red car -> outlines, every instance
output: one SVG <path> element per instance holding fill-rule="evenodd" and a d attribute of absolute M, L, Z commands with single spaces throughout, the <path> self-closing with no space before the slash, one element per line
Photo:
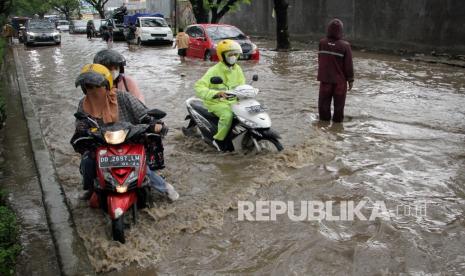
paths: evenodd
<path fill-rule="evenodd" d="M 231 39 L 237 41 L 241 46 L 243 53 L 239 59 L 246 60 L 259 60 L 259 51 L 256 45 L 250 41 L 249 37 L 244 34 L 241 30 L 234 26 L 223 24 L 195 24 L 187 27 L 185 32 L 189 35 L 189 46 L 187 50 L 187 57 L 201 58 L 205 60 L 218 61 L 218 57 L 216 53 L 216 46 L 218 42 L 224 39 Z"/>

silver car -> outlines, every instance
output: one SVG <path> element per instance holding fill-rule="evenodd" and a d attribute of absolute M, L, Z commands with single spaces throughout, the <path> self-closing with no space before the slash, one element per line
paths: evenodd
<path fill-rule="evenodd" d="M 30 20 L 26 25 L 26 30 L 25 28 L 23 40 L 27 46 L 47 44 L 54 44 L 58 45 L 61 44 L 61 35 L 55 27 L 54 23 L 47 20 Z"/>
<path fill-rule="evenodd" d="M 86 33 L 87 25 L 87 21 L 85 20 L 71 20 L 69 27 L 69 32 L 70 34 L 77 33 Z"/>
<path fill-rule="evenodd" d="M 56 23 L 57 29 L 61 31 L 69 31 L 69 21 L 65 20 L 58 20 Z"/>

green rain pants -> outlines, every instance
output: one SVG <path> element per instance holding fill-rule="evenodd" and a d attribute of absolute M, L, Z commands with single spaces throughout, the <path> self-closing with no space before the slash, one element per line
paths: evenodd
<path fill-rule="evenodd" d="M 233 113 L 231 107 L 229 103 L 225 102 L 226 103 L 219 103 L 212 105 L 208 106 L 208 110 L 216 116 L 219 117 L 218 128 L 218 130 L 216 134 L 213 138 L 220 141 L 223 141 L 226 137 L 230 129 L 232 123 L 233 117 Z"/>

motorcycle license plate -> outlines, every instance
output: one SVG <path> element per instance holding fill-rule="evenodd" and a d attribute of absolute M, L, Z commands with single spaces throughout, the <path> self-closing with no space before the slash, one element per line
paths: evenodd
<path fill-rule="evenodd" d="M 265 111 L 266 110 L 264 106 L 260 105 L 256 105 L 252 106 L 246 107 L 246 110 L 251 113 L 260 113 Z"/>
<path fill-rule="evenodd" d="M 101 168 L 118 167 L 136 167 L 140 166 L 140 160 L 141 156 L 139 155 L 120 155 L 118 156 L 114 155 L 112 156 L 101 156 L 99 162 L 99 167 Z"/>

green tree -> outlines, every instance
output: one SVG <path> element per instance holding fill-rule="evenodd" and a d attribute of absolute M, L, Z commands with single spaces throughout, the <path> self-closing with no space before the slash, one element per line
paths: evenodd
<path fill-rule="evenodd" d="M 79 0 L 50 0 L 49 2 L 52 8 L 57 11 L 65 15 L 66 19 L 69 20 L 74 11 L 78 10 L 80 6 L 80 4 Z"/>
<path fill-rule="evenodd" d="M 194 15 L 198 23 L 218 23 L 227 12 L 232 11 L 236 11 L 241 4 L 250 4 L 252 0 L 190 0 L 193 8 Z M 211 13 L 211 19 L 209 18 Z"/>
<path fill-rule="evenodd" d="M 40 18 L 44 18 L 43 17 L 51 8 L 50 4 L 46 1 L 40 0 L 14 0 L 13 3 L 12 10 L 15 14 L 20 15 L 28 16 L 32 16 L 35 14 L 39 15 Z"/>
<path fill-rule="evenodd" d="M 104 10 L 105 4 L 110 0 L 83 0 L 86 2 L 92 5 L 99 14 L 101 18 L 105 18 L 105 14 Z"/>
<path fill-rule="evenodd" d="M 0 0 L 0 16 L 4 16 L 8 15 L 13 3 L 13 0 Z"/>

